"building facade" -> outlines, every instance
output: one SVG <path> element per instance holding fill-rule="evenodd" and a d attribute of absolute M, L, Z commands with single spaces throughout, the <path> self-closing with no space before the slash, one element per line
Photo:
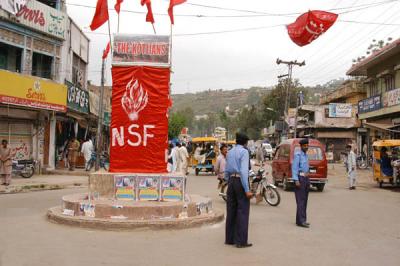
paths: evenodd
<path fill-rule="evenodd" d="M 358 116 L 362 123 L 362 127 L 359 130 L 359 138 L 363 139 L 366 144 L 370 147 L 373 141 L 380 139 L 387 139 L 400 138 L 400 39 L 397 39 L 358 63 L 354 65 L 347 71 L 347 75 L 355 77 L 362 80 L 366 93 L 366 97 L 358 102 Z"/>
<path fill-rule="evenodd" d="M 70 111 L 67 103 L 69 82 L 74 83 L 74 68 L 83 69 L 80 79 L 85 85 L 87 70 L 89 41 L 80 30 L 78 35 L 73 35 L 75 25 L 67 15 L 64 3 L 60 0 L 42 0 L 18 1 L 0 0 L 0 138 L 8 140 L 12 149 L 14 159 L 35 159 L 39 161 L 42 169 L 52 168 L 56 167 L 56 154 L 57 132 L 62 131 L 57 122 L 59 116 L 64 116 Z M 79 41 L 79 58 L 86 63 L 81 64 L 75 60 L 76 49 L 73 48 L 73 39 L 85 39 L 86 45 Z"/>

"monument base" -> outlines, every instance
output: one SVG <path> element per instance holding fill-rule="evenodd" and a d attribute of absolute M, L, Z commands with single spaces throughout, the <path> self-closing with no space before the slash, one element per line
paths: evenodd
<path fill-rule="evenodd" d="M 53 222 L 80 227 L 93 228 L 108 230 L 129 230 L 141 228 L 158 229 L 180 229 L 221 222 L 224 218 L 223 212 L 213 209 L 212 203 L 211 199 L 197 195 L 188 195 L 184 192 L 184 200 L 174 201 L 163 201 L 159 200 L 155 201 L 118 199 L 115 194 L 114 176 L 119 174 L 103 172 L 96 172 L 89 177 L 89 192 L 82 194 L 75 194 L 63 196 L 61 206 L 50 208 L 47 213 L 48 219 Z"/>

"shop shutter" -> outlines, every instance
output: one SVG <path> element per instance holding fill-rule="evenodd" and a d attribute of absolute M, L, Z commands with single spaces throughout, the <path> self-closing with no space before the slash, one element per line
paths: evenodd
<path fill-rule="evenodd" d="M 13 159 L 19 160 L 30 159 L 32 158 L 32 123 L 26 122 L 27 121 L 21 122 L 14 122 L 0 121 L 0 133 L 1 139 L 5 139 L 8 140 L 11 148 L 12 149 Z"/>

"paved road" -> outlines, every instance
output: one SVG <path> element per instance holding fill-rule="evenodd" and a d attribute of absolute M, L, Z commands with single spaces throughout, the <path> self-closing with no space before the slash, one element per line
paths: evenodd
<path fill-rule="evenodd" d="M 46 222 L 45 215 L 47 208 L 60 204 L 60 199 L 63 194 L 81 192 L 85 189 L 73 189 L 4 195 L 0 195 L 0 266 L 37 265 L 86 265 L 238 265 L 242 264 L 255 265 L 400 265 L 400 190 L 379 189 L 371 181 L 366 171 L 360 172 L 363 176 L 356 191 L 346 190 L 346 183 L 341 166 L 335 165 L 335 169 L 330 169 L 330 182 L 323 193 L 314 192 L 310 194 L 309 212 L 310 230 L 294 226 L 294 193 L 281 191 L 282 201 L 278 207 L 251 204 L 250 239 L 254 246 L 248 249 L 238 249 L 224 245 L 224 224 L 186 230 L 121 232 L 99 231 L 69 227 Z M 224 209 L 224 202 L 217 197 L 215 177 L 207 176 L 189 176 L 189 192 L 210 196 L 214 199 L 214 207 Z"/>

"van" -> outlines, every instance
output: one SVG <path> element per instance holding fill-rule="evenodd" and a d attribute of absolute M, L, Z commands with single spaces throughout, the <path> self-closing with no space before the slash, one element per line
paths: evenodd
<path fill-rule="evenodd" d="M 299 138 L 295 139 L 290 139 L 283 141 L 277 148 L 272 163 L 272 174 L 275 185 L 282 184 L 284 190 L 288 190 L 293 184 L 291 169 L 293 158 L 295 151 L 299 150 L 300 146 L 299 141 L 302 139 Z M 326 156 L 323 145 L 317 140 L 313 139 L 309 139 L 309 148 L 307 154 L 309 159 L 310 169 L 309 176 L 311 185 L 316 187 L 318 191 L 323 191 L 327 180 L 327 163 Z"/>
<path fill-rule="evenodd" d="M 273 155 L 273 149 L 271 145 L 272 144 L 267 143 L 263 143 L 262 145 L 264 154 L 264 159 L 267 158 L 270 160 L 272 159 Z"/>

